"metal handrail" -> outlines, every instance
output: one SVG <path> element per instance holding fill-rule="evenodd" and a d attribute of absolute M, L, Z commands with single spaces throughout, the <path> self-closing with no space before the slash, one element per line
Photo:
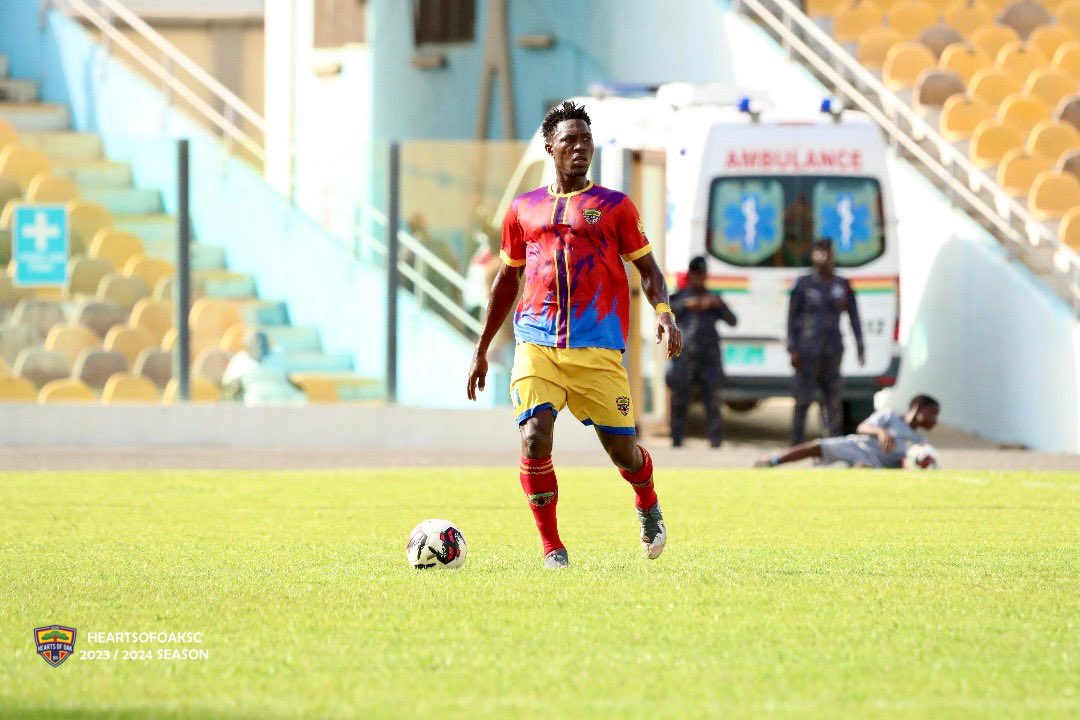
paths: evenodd
<path fill-rule="evenodd" d="M 246 133 L 233 121 L 238 114 L 265 135 L 265 119 L 120 2 L 116 0 L 93 0 L 122 20 L 164 55 L 167 67 L 156 60 L 122 33 L 101 13 L 84 0 L 62 0 L 71 8 L 101 31 L 106 38 L 130 54 L 171 91 L 188 102 L 215 126 L 261 161 L 265 159 L 265 147 Z M 448 313 L 478 336 L 482 330 L 482 324 L 407 263 L 398 262 L 398 270 Z M 401 245 L 455 287 L 465 293 L 468 286 L 465 276 L 434 254 L 417 238 L 403 230 L 398 233 Z M 219 99 L 224 105 L 224 114 L 211 106 L 176 76 L 172 69 L 173 64 L 186 70 L 197 84 Z M 384 213 L 373 207 L 364 208 L 376 222 L 385 226 L 387 221 Z M 372 238 L 381 253 L 385 254 L 385 246 Z M 295 156 L 295 148 L 290 148 L 290 155 Z"/>
<path fill-rule="evenodd" d="M 223 102 L 227 111 L 231 110 L 250 122 L 261 132 L 265 132 L 265 120 L 259 113 L 248 105 L 244 101 L 176 47 L 128 8 L 116 0 L 95 0 L 129 25 L 178 66 L 186 71 L 203 86 Z"/>
<path fill-rule="evenodd" d="M 254 155 L 261 161 L 265 159 L 265 149 L 225 116 L 214 108 L 161 64 L 154 59 L 119 30 L 106 18 L 83 0 L 64 0 L 65 3 L 97 28 L 109 39 L 131 55 L 153 75 L 166 84 L 169 89 L 188 102 L 214 125 Z M 158 35 L 157 37 L 175 53 L 182 57 L 182 53 Z M 119 5 L 113 0 L 99 0 L 109 5 Z M 224 100 L 226 106 L 240 113 L 240 110 Z M 265 127 L 265 123 L 260 117 L 258 127 Z M 168 58 L 173 62 L 178 62 L 171 53 Z M 247 111 L 254 113 L 246 104 Z M 187 64 L 192 62 L 185 58 Z"/>
<path fill-rule="evenodd" d="M 1066 246 L 1023 205 L 1007 194 L 988 176 L 914 111 L 912 107 L 889 89 L 789 0 L 768 0 L 784 14 L 780 18 L 760 0 L 739 0 L 740 4 L 749 8 L 782 39 L 784 45 L 802 56 L 805 62 L 826 78 L 865 112 L 897 143 L 914 156 L 952 191 L 961 197 L 1005 238 L 1021 247 L 1038 247 L 1045 243 L 1066 263 L 1072 282 L 1070 289 L 1074 305 L 1080 302 L 1080 256 Z M 876 103 L 846 77 L 844 72 L 876 95 Z M 803 36 L 812 38 L 828 54 L 827 58 L 803 41 Z M 971 188 L 983 188 L 992 196 L 993 206 L 984 200 Z M 937 156 L 925 149 L 913 135 L 930 142 Z M 912 132 L 906 132 L 895 122 L 894 118 L 904 118 Z M 1025 231 L 1021 232 L 1010 222 L 1013 217 L 1023 223 Z M 797 25 L 800 32 L 795 32 L 792 25 Z"/>

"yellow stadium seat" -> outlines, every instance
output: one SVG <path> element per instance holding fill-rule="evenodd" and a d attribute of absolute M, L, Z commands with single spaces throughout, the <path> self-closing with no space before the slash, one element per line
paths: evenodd
<path fill-rule="evenodd" d="M 981 168 L 988 168 L 998 165 L 1007 151 L 1023 147 L 1024 136 L 1019 130 L 1012 126 L 996 120 L 985 120 L 977 125 L 972 135 L 969 151 L 969 157 L 973 164 Z"/>
<path fill-rule="evenodd" d="M 1075 80 L 1060 71 L 1050 68 L 1045 68 L 1036 71 L 1029 76 L 1025 84 L 1024 90 L 1025 94 L 1038 98 L 1052 109 L 1057 107 L 1063 99 L 1076 93 L 1080 87 Z"/>
<path fill-rule="evenodd" d="M 37 397 L 39 404 L 66 403 L 90 403 L 96 400 L 94 393 L 88 386 L 78 380 L 70 378 L 53 380 L 42 387 Z"/>
<path fill-rule="evenodd" d="M 1051 119 L 1051 108 L 1037 98 L 1026 96 L 1022 93 L 1016 93 L 1005 98 L 998 110 L 998 119 L 1019 129 L 1026 135 L 1036 124 Z"/>
<path fill-rule="evenodd" d="M 1022 84 L 1011 75 L 997 68 L 986 68 L 975 73 L 970 82 L 968 91 L 970 96 L 981 100 L 995 107 L 1001 104 L 1005 98 L 1022 90 Z"/>
<path fill-rule="evenodd" d="M 51 328 L 45 342 L 45 349 L 55 352 L 63 356 L 69 365 L 73 367 L 78 359 L 85 350 L 101 348 L 100 339 L 96 333 L 85 326 L 68 324 L 58 324 Z"/>
<path fill-rule="evenodd" d="M 993 15 L 983 3 L 963 1 L 953 4 L 945 10 L 943 17 L 945 23 L 959 32 L 966 38 L 970 38 L 974 31 L 981 26 L 993 24 Z"/>
<path fill-rule="evenodd" d="M 123 269 L 123 274 L 128 277 L 135 277 L 145 282 L 148 287 L 153 289 L 162 278 L 175 276 L 175 266 L 170 262 L 157 258 L 150 258 L 142 256 L 135 256 L 128 260 Z"/>
<path fill-rule="evenodd" d="M 1080 1 L 1076 0 L 1069 0 L 1071 1 L 1062 3 L 1055 8 L 1054 13 L 1058 24 L 1067 28 L 1080 38 Z"/>
<path fill-rule="evenodd" d="M 1080 253 L 1080 207 L 1074 207 L 1066 212 L 1059 225 L 1059 240 L 1067 246 L 1078 253 Z"/>
<path fill-rule="evenodd" d="M 923 73 L 918 80 L 914 91 L 913 102 L 916 110 L 925 115 L 932 112 L 940 112 L 945 104 L 951 97 L 964 95 L 966 88 L 965 84 L 958 74 L 949 71 L 931 70 Z"/>
<path fill-rule="evenodd" d="M 980 69 L 993 67 L 993 60 L 970 43 L 954 43 L 943 51 L 938 65 L 940 69 L 955 72 L 963 79 L 965 83 L 970 83 L 973 75 Z"/>
<path fill-rule="evenodd" d="M 1039 49 L 1022 42 L 1011 42 L 1002 47 L 995 58 L 995 65 L 1000 69 L 1010 74 L 1022 84 L 1034 71 L 1049 66 L 1049 60 Z"/>
<path fill-rule="evenodd" d="M 0 150 L 1 150 L 8 145 L 19 143 L 18 133 L 14 126 L 4 120 L 0 120 Z"/>
<path fill-rule="evenodd" d="M 222 336 L 219 344 L 219 348 L 224 351 L 231 353 L 237 352 L 244 349 L 247 336 L 249 329 L 244 323 L 237 323 L 229 328 Z"/>
<path fill-rule="evenodd" d="M 989 57 L 996 58 L 1001 48 L 1010 43 L 1019 41 L 1020 39 L 1016 31 L 1009 27 L 993 24 L 978 27 L 972 34 L 971 39 L 972 44 Z"/>
<path fill-rule="evenodd" d="M 96 234 L 104 228 L 111 228 L 114 222 L 113 217 L 107 208 L 99 204 L 81 201 L 71 201 L 67 203 L 72 246 L 72 254 L 84 253 L 91 247 L 91 243 Z"/>
<path fill-rule="evenodd" d="M 1045 221 L 1061 218 L 1071 209 L 1080 206 L 1080 180 L 1071 174 L 1050 170 L 1039 174 L 1035 179 L 1028 195 L 1028 203 L 1031 213 L 1038 219 Z"/>
<path fill-rule="evenodd" d="M 888 14 L 889 26 L 907 40 L 914 40 L 925 30 L 936 24 L 940 16 L 940 11 L 929 3 L 921 0 L 913 0 L 892 7 Z"/>
<path fill-rule="evenodd" d="M 925 46 L 917 42 L 902 42 L 893 46 L 888 50 L 883 67 L 883 78 L 886 85 L 894 91 L 913 88 L 921 74 L 936 67 L 936 59 L 931 51 Z"/>
<path fill-rule="evenodd" d="M 155 344 L 159 345 L 167 332 L 174 326 L 174 310 L 172 302 L 146 298 L 138 301 L 133 308 L 129 321 L 130 326 L 140 328 L 154 338 Z"/>
<path fill-rule="evenodd" d="M 37 388 L 28 380 L 21 377 L 12 376 L 5 378 L 0 378 L 0 402 L 35 402 L 38 394 Z"/>
<path fill-rule="evenodd" d="M 160 400 L 159 392 L 152 382 L 144 378 L 121 372 L 112 375 L 106 382 L 102 391 L 102 403 L 106 405 L 121 404 L 157 404 Z"/>
<path fill-rule="evenodd" d="M 950 142 L 962 142 L 970 139 L 976 126 L 983 121 L 992 119 L 994 115 L 994 107 L 979 98 L 969 98 L 958 95 L 950 98 L 945 102 L 939 122 L 939 129 L 944 138 Z"/>
<path fill-rule="evenodd" d="M 1077 39 L 1075 33 L 1063 25 L 1047 25 L 1035 29 L 1029 37 L 1028 41 L 1033 47 L 1037 47 L 1046 58 L 1053 58 L 1061 45 Z"/>
<path fill-rule="evenodd" d="M 111 302 L 130 312 L 138 301 L 151 296 L 151 290 L 142 280 L 132 277 L 126 277 L 115 274 L 109 274 L 102 279 L 98 287 L 96 298 L 101 301 Z"/>
<path fill-rule="evenodd" d="M 1052 68 L 1070 77 L 1075 81 L 1080 82 L 1080 42 L 1067 42 L 1060 46 L 1054 56 L 1051 63 Z"/>
<path fill-rule="evenodd" d="M 140 238 L 130 233 L 108 227 L 97 232 L 92 238 L 89 248 L 89 256 L 93 258 L 105 259 L 111 262 L 117 272 L 121 271 L 132 257 L 145 255 L 145 249 Z"/>
<path fill-rule="evenodd" d="M 101 279 L 114 271 L 112 263 L 107 260 L 80 256 L 72 257 L 69 263 L 69 272 L 67 286 L 68 295 L 74 298 L 93 298 L 96 294 Z"/>
<path fill-rule="evenodd" d="M 230 301 L 205 298 L 201 298 L 192 304 L 190 320 L 193 333 L 202 333 L 213 336 L 219 340 L 231 326 L 244 323 L 238 305 Z"/>
<path fill-rule="evenodd" d="M 889 50 L 903 41 L 902 37 L 895 31 L 887 27 L 877 27 L 865 32 L 858 42 L 856 52 L 856 56 L 860 63 L 872 70 L 880 70 L 883 66 Z"/>
<path fill-rule="evenodd" d="M 189 356 L 193 359 L 206 351 L 216 349 L 221 337 L 205 331 L 199 332 L 192 330 L 190 334 L 190 349 Z M 172 352 L 177 349 L 179 338 L 177 328 L 173 327 L 168 330 L 162 340 L 161 349 Z"/>
<path fill-rule="evenodd" d="M 1072 124 L 1055 121 L 1045 121 L 1036 125 L 1029 134 L 1026 146 L 1027 153 L 1045 158 L 1049 162 L 1054 162 L 1067 153 L 1074 150 L 1080 150 L 1080 132 Z"/>
<path fill-rule="evenodd" d="M 120 326 L 114 326 L 107 335 L 104 342 L 104 349 L 121 353 L 126 359 L 129 365 L 133 367 L 137 357 L 145 350 L 158 347 L 156 341 L 149 333 L 139 328 Z"/>
<path fill-rule="evenodd" d="M 1006 152 L 997 170 L 996 178 L 999 185 L 1009 194 L 1016 197 L 1026 197 L 1036 176 L 1042 172 L 1051 169 L 1051 162 L 1043 157 L 1029 154 L 1020 148 Z"/>
<path fill-rule="evenodd" d="M 32 203 L 65 203 L 79 198 L 79 188 L 68 179 L 46 173 L 40 173 L 31 180 L 27 191 L 26 200 Z"/>
<path fill-rule="evenodd" d="M 322 377 L 313 373 L 296 373 L 290 378 L 304 393 L 309 402 L 323 404 L 340 402 L 340 396 L 336 386 L 331 377 Z"/>
<path fill-rule="evenodd" d="M 883 13 L 879 6 L 871 0 L 854 0 L 845 6 L 835 15 L 833 34 L 838 43 L 849 43 L 856 42 L 867 32 L 882 25 L 883 19 Z"/>
<path fill-rule="evenodd" d="M 13 179 L 19 184 L 22 190 L 26 192 L 32 180 L 36 175 L 50 172 L 50 163 L 48 157 L 38 149 L 14 144 L 9 144 L 0 151 L 0 174 Z"/>
<path fill-rule="evenodd" d="M 204 404 L 213 404 L 220 401 L 221 393 L 218 385 L 206 378 L 193 374 L 189 380 L 190 402 Z M 162 400 L 163 404 L 174 404 L 178 401 L 179 393 L 179 379 L 173 378 L 167 383 Z"/>

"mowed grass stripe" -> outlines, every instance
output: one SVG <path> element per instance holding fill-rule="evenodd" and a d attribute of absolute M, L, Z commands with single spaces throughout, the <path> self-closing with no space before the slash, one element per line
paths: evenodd
<path fill-rule="evenodd" d="M 573 565 L 566 573 L 541 570 L 539 545 L 513 466 L 502 470 L 438 469 L 312 472 L 0 473 L 0 716 L 108 714 L 134 717 L 407 716 L 443 712 L 462 717 L 759 716 L 992 716 L 1069 717 L 1080 711 L 1080 502 L 1076 473 L 903 473 L 785 470 L 757 472 L 659 470 L 658 487 L 672 539 L 667 553 L 655 563 L 640 559 L 631 491 L 613 470 L 560 469 L 560 525 Z M 79 658 L 90 631 L 202 631 L 209 661 L 91 661 Z M 470 547 L 462 571 L 417 573 L 404 563 L 404 538 L 417 521 L 444 516 L 461 526 Z M 56 670 L 34 655 L 32 628 L 53 623 L 77 627 L 76 656 Z"/>

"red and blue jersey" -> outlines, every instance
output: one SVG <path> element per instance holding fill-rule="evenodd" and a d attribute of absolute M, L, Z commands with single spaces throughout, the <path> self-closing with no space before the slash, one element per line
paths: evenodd
<path fill-rule="evenodd" d="M 583 190 L 559 195 L 545 186 L 516 197 L 504 219 L 501 255 L 503 262 L 514 267 L 524 266 L 525 287 L 514 317 L 516 341 L 561 348 L 593 347 L 625 350 L 629 321 L 629 287 L 623 264 L 652 252 L 636 209 L 626 194 L 589 183 Z"/>

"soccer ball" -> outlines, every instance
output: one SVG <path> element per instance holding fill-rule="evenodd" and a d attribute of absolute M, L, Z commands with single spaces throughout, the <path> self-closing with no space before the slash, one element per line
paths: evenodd
<path fill-rule="evenodd" d="M 939 465 L 938 451 L 930 444 L 915 443 L 908 447 L 904 459 L 903 464 L 904 468 L 913 470 L 924 469 L 937 469 Z"/>
<path fill-rule="evenodd" d="M 408 562 L 416 569 L 446 568 L 453 569 L 460 568 L 465 562 L 467 550 L 465 539 L 459 529 L 450 521 L 439 519 L 428 519 L 417 525 L 409 535 L 406 552 Z"/>

